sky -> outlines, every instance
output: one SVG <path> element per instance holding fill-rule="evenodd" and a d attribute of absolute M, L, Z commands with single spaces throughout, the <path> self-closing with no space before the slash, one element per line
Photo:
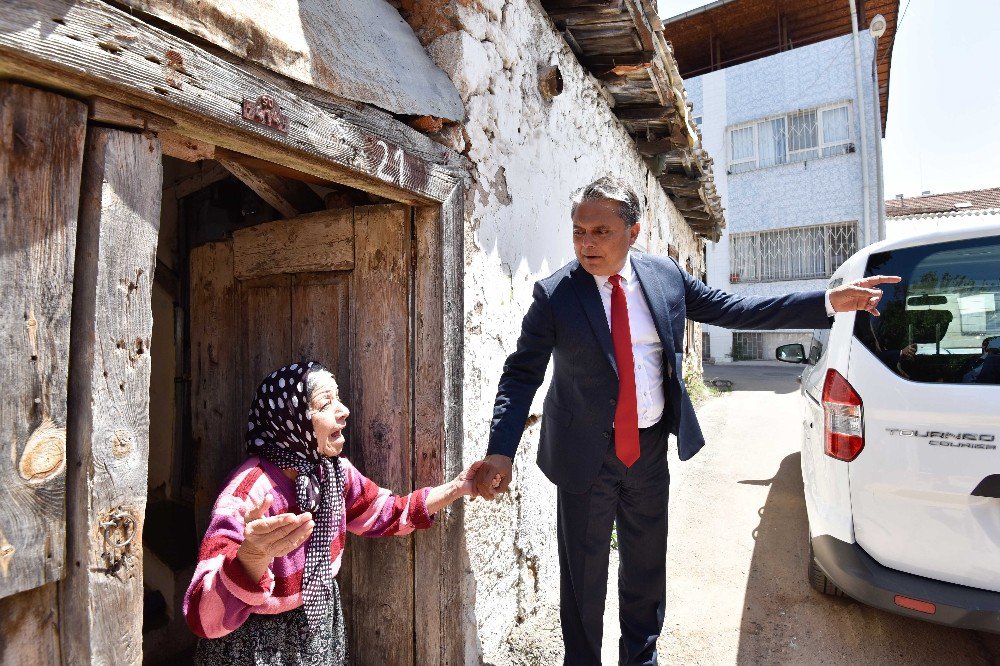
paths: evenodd
<path fill-rule="evenodd" d="M 932 194 L 1000 186 L 1000 43 L 996 38 L 1000 24 L 1000 0 L 900 0 L 900 17 L 892 55 L 887 132 L 883 143 L 884 189 L 887 199 L 899 194 L 915 196 L 929 190 Z M 700 0 L 658 0 L 663 19 L 710 3 Z"/>

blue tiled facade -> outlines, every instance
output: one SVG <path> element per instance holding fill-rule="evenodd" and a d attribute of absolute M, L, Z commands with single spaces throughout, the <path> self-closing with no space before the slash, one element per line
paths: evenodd
<path fill-rule="evenodd" d="M 720 242 L 708 245 L 708 284 L 735 293 L 769 295 L 825 287 L 826 279 L 730 284 L 729 233 L 833 223 L 857 222 L 860 228 L 864 221 L 860 112 L 866 114 L 869 185 L 870 243 L 876 239 L 880 197 L 876 148 L 880 133 L 872 68 L 874 42 L 866 31 L 860 34 L 862 100 L 857 99 L 853 42 L 851 34 L 788 51 L 684 81 L 696 117 L 700 117 L 704 145 L 715 159 L 715 177 L 726 212 L 727 228 Z M 729 127 L 778 115 L 845 102 L 849 104 L 854 152 L 727 174 L 729 162 Z M 711 357 L 724 362 L 731 351 L 731 332 L 706 326 L 711 338 Z M 764 354 L 773 359 L 773 347 Z"/>

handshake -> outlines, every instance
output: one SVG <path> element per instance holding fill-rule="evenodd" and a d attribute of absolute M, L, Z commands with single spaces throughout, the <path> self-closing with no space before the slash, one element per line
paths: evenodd
<path fill-rule="evenodd" d="M 482 497 L 488 500 L 494 500 L 499 493 L 507 492 L 512 476 L 512 459 L 504 455 L 495 454 L 487 456 L 482 460 L 475 462 L 460 474 L 456 480 L 460 483 L 464 494 L 474 498 Z"/>

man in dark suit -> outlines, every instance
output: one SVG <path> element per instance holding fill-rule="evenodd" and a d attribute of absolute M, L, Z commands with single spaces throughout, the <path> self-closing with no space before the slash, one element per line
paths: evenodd
<path fill-rule="evenodd" d="M 673 260 L 629 251 L 639 234 L 640 203 L 626 183 L 606 176 L 575 194 L 572 209 L 574 247 L 577 259 L 534 285 L 533 302 L 524 318 L 516 351 L 507 358 L 496 399 L 487 456 L 476 478 L 478 493 L 490 500 L 508 488 L 513 461 L 535 392 L 542 382 L 551 356 L 555 365 L 544 407 L 537 464 L 557 488 L 557 533 L 561 577 L 560 610 L 566 664 L 599 664 L 612 527 L 616 522 L 620 559 L 619 579 L 621 638 L 619 651 L 622 664 L 656 664 L 655 644 L 663 623 L 669 474 L 666 454 L 668 433 L 677 435 L 680 460 L 692 458 L 705 442 L 681 377 L 685 319 L 742 329 L 829 328 L 832 311 L 864 309 L 874 313 L 882 292 L 869 288 L 889 278 L 873 278 L 835 289 L 767 298 L 742 297 L 711 289 L 684 272 Z"/>

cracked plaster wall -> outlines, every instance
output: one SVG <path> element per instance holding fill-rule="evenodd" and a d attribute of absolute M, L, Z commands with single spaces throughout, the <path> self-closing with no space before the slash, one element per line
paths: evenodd
<path fill-rule="evenodd" d="M 630 181 L 645 202 L 640 241 L 646 250 L 665 255 L 668 242 L 679 249 L 682 266 L 689 256 L 697 271 L 701 272 L 701 245 L 644 165 L 631 140 L 612 113 L 600 86 L 584 71 L 539 4 L 532 0 L 441 0 L 437 2 L 403 3 L 403 14 L 421 37 L 435 62 L 453 79 L 466 107 L 466 120 L 436 137 L 470 158 L 472 178 L 466 191 L 465 232 L 465 464 L 469 464 L 485 453 L 496 388 L 506 356 L 514 350 L 522 317 L 530 303 L 533 282 L 548 275 L 573 258 L 569 199 L 573 190 L 608 172 Z M 558 618 L 558 567 L 555 532 L 555 489 L 535 466 L 542 396 L 547 388 L 547 381 L 537 394 L 516 460 L 511 493 L 492 503 L 478 500 L 466 507 L 466 544 L 471 570 L 469 580 L 453 582 L 465 588 L 466 639 L 470 663 L 550 663 L 561 659 Z M 557 64 L 563 77 L 563 92 L 548 102 L 538 91 L 538 68 Z"/>

